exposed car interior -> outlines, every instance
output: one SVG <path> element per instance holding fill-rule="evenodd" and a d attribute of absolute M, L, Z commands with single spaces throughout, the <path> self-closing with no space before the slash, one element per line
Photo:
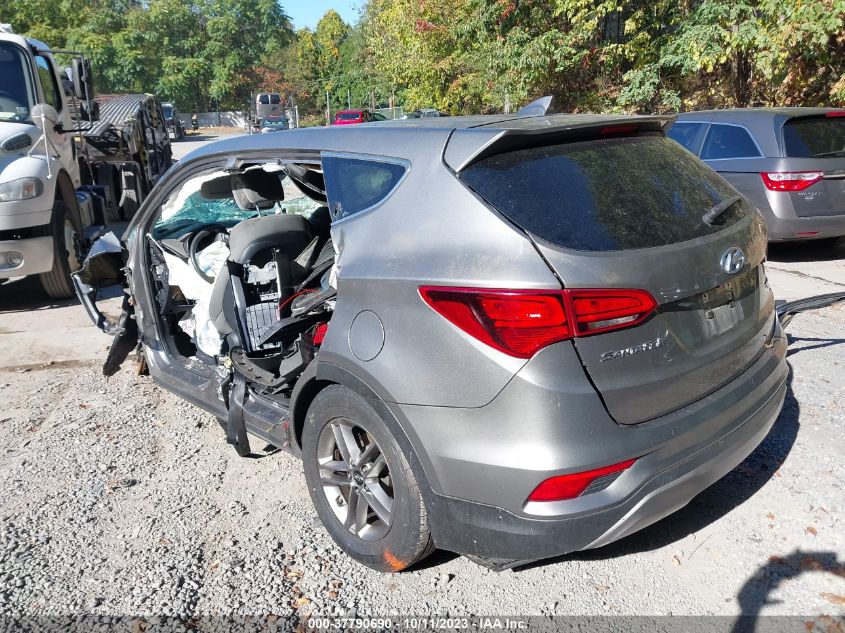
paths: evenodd
<path fill-rule="evenodd" d="M 330 235 L 330 221 L 320 163 L 249 164 L 235 171 L 211 170 L 190 178 L 168 196 L 147 236 L 152 274 L 166 342 L 173 356 L 217 366 L 228 375 L 230 366 L 267 395 L 288 391 L 315 354 L 333 310 L 336 291 L 330 280 L 335 254 Z"/>

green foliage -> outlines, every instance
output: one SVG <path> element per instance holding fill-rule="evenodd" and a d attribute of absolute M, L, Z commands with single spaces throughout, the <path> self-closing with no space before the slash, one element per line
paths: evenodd
<path fill-rule="evenodd" d="M 252 92 L 272 90 L 296 97 L 303 119 L 315 124 L 324 119 L 327 93 L 332 111 L 349 106 L 362 107 L 395 99 L 407 108 L 432 107 L 456 113 L 501 112 L 548 93 L 555 95 L 560 110 L 654 112 L 711 107 L 762 105 L 835 105 L 845 103 L 845 0 L 476 0 L 366 0 L 357 24 L 346 24 L 335 10 L 328 11 L 315 28 L 293 32 L 281 4 L 276 0 L 17 0 L 0 5 L 0 20 L 55 47 L 73 47 L 91 56 L 100 92 L 153 90 L 185 111 L 209 108 L 213 101 L 224 107 L 242 107 Z"/>
<path fill-rule="evenodd" d="M 21 0 L 0 6 L 0 21 L 11 23 L 16 31 L 41 39 L 54 48 L 67 47 L 83 52 L 92 60 L 98 92 L 156 91 L 164 100 L 174 101 L 182 111 L 208 110 L 213 99 L 223 107 L 242 107 L 259 81 L 261 64 L 268 58 L 277 58 L 293 38 L 288 18 L 276 0 L 52 0 Z"/>

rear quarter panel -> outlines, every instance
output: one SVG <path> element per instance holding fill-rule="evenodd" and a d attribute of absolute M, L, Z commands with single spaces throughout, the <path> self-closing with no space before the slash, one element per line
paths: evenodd
<path fill-rule="evenodd" d="M 559 282 L 525 235 L 490 211 L 461 184 L 440 160 L 443 146 L 421 147 L 402 184 L 380 205 L 334 224 L 332 234 L 337 253 L 338 301 L 319 359 L 345 368 L 364 379 L 387 402 L 454 407 L 479 407 L 490 402 L 526 362 L 489 348 L 458 329 L 424 303 L 417 290 L 423 285 L 444 285 L 498 288 L 560 288 Z M 358 336 L 378 339 L 370 314 L 364 321 L 370 325 L 363 330 L 352 327 L 354 319 L 365 310 L 376 314 L 383 327 L 383 348 L 370 360 L 361 360 L 352 352 Z"/>

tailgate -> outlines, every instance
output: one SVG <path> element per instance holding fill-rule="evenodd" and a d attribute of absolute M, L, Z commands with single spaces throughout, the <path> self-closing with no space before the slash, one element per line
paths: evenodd
<path fill-rule="evenodd" d="M 832 111 L 823 115 L 795 117 L 785 121 L 783 128 L 783 154 L 790 169 L 786 172 L 764 175 L 764 181 L 769 190 L 787 192 L 797 217 L 813 217 L 845 215 L 845 111 Z"/>
<path fill-rule="evenodd" d="M 564 252 L 547 244 L 537 244 L 540 250 L 568 288 L 595 287 L 599 279 L 605 287 L 640 288 L 650 291 L 660 305 L 652 318 L 637 327 L 574 339 L 583 365 L 611 414 L 619 423 L 634 424 L 669 413 L 704 397 L 737 377 L 761 355 L 774 326 L 774 298 L 766 284 L 763 266 L 766 238 L 757 216 L 748 216 L 741 224 L 717 236 L 666 247 L 619 253 L 599 258 L 572 252 Z M 722 269 L 720 261 L 725 251 L 740 246 L 748 259 L 739 273 L 729 274 Z"/>
<path fill-rule="evenodd" d="M 644 322 L 607 319 L 603 331 L 573 339 L 584 367 L 610 413 L 619 423 L 634 424 L 658 417 L 705 397 L 743 372 L 759 357 L 774 327 L 774 304 L 762 267 L 767 240 L 763 219 L 728 183 L 678 145 L 662 136 L 605 138 L 505 152 L 473 163 L 461 173 L 462 180 L 499 212 L 526 231 L 566 289 L 635 289 L 648 291 L 657 302 L 657 311 Z"/>

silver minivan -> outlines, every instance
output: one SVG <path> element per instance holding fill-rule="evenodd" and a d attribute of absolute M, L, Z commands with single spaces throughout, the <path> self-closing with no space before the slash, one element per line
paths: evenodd
<path fill-rule="evenodd" d="M 770 241 L 821 239 L 836 239 L 845 234 L 845 109 L 785 107 L 715 110 L 680 114 L 667 134 L 704 161 L 727 180 L 761 210 L 767 222 Z"/>

